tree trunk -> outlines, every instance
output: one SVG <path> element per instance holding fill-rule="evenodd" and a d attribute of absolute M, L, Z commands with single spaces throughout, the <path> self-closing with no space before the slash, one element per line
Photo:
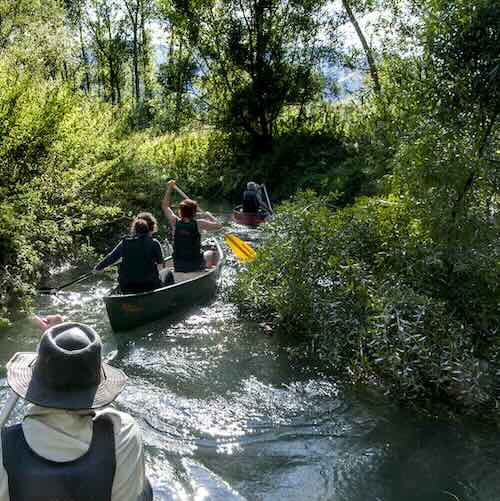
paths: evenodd
<path fill-rule="evenodd" d="M 255 61 L 255 72 L 253 85 L 255 90 L 258 111 L 257 122 L 258 122 L 259 138 L 254 138 L 254 148 L 257 153 L 270 150 L 272 146 L 272 136 L 267 114 L 268 110 L 265 98 L 267 82 L 266 83 L 265 68 L 266 64 L 264 54 L 266 49 L 264 37 L 265 7 L 265 0 L 257 0 L 255 3 L 255 30 L 256 42 L 255 46 L 256 50 Z"/>
<path fill-rule="evenodd" d="M 133 29 L 133 58 L 134 80 L 134 89 L 136 101 L 138 102 L 140 98 L 139 75 L 138 51 L 137 28 L 137 24 L 134 24 Z"/>
<path fill-rule="evenodd" d="M 181 103 L 182 97 L 182 90 L 183 76 L 181 72 L 183 49 L 182 38 L 177 52 L 177 73 L 176 94 L 175 117 L 174 122 L 176 131 L 180 126 Z"/>
<path fill-rule="evenodd" d="M 144 96 L 149 98 L 151 89 L 150 82 L 148 72 L 149 64 L 149 60 L 148 43 L 146 29 L 145 24 L 147 15 L 145 7 L 146 0 L 139 0 L 140 10 L 141 28 L 142 44 L 141 42 L 142 56 L 142 72 L 143 76 Z"/>
<path fill-rule="evenodd" d="M 369 67 L 369 70 L 371 75 L 376 93 L 379 94 L 381 93 L 381 88 L 377 68 L 373 56 L 372 51 L 354 15 L 354 13 L 348 1 L 349 0 L 342 0 L 342 3 L 347 13 L 351 23 L 354 27 L 360 41 L 363 47 Z"/>
<path fill-rule="evenodd" d="M 88 70 L 88 62 L 87 55 L 85 51 L 85 47 L 83 39 L 83 35 L 82 26 L 81 22 L 79 22 L 79 31 L 80 39 L 81 55 L 83 64 L 85 68 L 85 85 L 84 89 L 87 96 L 90 92 L 90 78 Z"/>
<path fill-rule="evenodd" d="M 455 220 L 461 207 L 463 206 L 466 195 L 474 183 L 476 179 L 476 173 L 474 169 L 470 171 L 469 175 L 466 180 L 462 189 L 458 195 L 453 207 L 452 212 L 452 219 Z M 478 147 L 477 156 L 477 160 L 480 161 L 483 155 L 485 149 L 488 142 L 497 118 L 497 114 L 494 114 L 485 129 L 480 143 Z"/>
<path fill-rule="evenodd" d="M 140 99 L 140 86 L 139 63 L 139 39 L 138 35 L 139 29 L 139 14 L 140 6 L 139 4 L 140 0 L 136 0 L 133 2 L 126 0 L 125 5 L 130 21 L 132 32 L 133 46 L 132 50 L 133 54 L 132 61 L 133 92 L 137 103 Z"/>

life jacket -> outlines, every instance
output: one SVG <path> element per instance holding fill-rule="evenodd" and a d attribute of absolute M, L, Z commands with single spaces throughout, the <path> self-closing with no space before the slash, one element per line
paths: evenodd
<path fill-rule="evenodd" d="M 196 220 L 191 220 L 187 221 L 177 220 L 174 233 L 174 245 L 173 258 L 175 271 L 184 272 L 188 272 L 200 270 L 203 264 L 203 256 L 201 252 L 201 237 Z"/>
<path fill-rule="evenodd" d="M 126 237 L 122 240 L 122 260 L 120 264 L 118 281 L 122 292 L 138 292 L 152 290 L 161 286 L 157 264 L 154 258 L 154 253 L 153 249 L 154 241 L 149 235 L 140 235 L 142 236 Z"/>
<path fill-rule="evenodd" d="M 242 199 L 242 211 L 248 213 L 258 213 L 259 209 L 259 205 L 257 197 L 257 192 L 252 190 L 247 190 L 243 192 Z"/>
<path fill-rule="evenodd" d="M 75 460 L 66 462 L 55 462 L 42 457 L 35 453 L 26 442 L 21 424 L 2 429 L 2 445 L 3 463 L 8 476 L 9 497 L 11 501 L 50 501 L 54 500 L 75 501 L 111 501 L 112 488 L 116 468 L 115 449 L 113 426 L 110 420 L 105 418 L 99 418 L 93 421 L 93 430 L 91 443 L 87 452 Z"/>

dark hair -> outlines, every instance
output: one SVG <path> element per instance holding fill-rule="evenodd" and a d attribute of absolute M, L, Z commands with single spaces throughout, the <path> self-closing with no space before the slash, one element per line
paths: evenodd
<path fill-rule="evenodd" d="M 181 218 L 185 218 L 189 219 L 193 218 L 196 214 L 197 210 L 197 205 L 196 201 L 189 199 L 184 199 L 179 205 L 179 209 Z"/>
<path fill-rule="evenodd" d="M 145 220 L 148 225 L 149 229 L 150 232 L 155 233 L 158 231 L 158 226 L 156 218 L 150 213 L 148 212 L 141 212 L 136 216 L 137 220 L 139 218 Z"/>
<path fill-rule="evenodd" d="M 131 228 L 131 234 L 134 235 L 144 235 L 148 234 L 150 230 L 148 224 L 146 220 L 138 217 L 136 217 L 133 222 Z"/>

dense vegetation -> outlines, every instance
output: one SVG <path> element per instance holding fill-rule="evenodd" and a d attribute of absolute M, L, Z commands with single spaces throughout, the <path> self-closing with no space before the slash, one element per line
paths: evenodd
<path fill-rule="evenodd" d="M 270 184 L 275 200 L 293 199 L 282 204 L 255 262 L 239 275 L 233 294 L 243 313 L 265 320 L 355 379 L 381 381 L 404 399 L 444 399 L 466 409 L 496 408 L 499 371 L 499 221 L 500 5 L 493 0 L 423 0 L 416 2 L 392 0 L 221 0 L 4 0 L 0 5 L 0 323 L 29 307 L 29 299 L 40 279 L 54 263 L 79 259 L 109 244 L 105 237 L 125 223 L 135 209 L 157 210 L 166 179 L 176 177 L 188 192 L 233 198 L 250 178 Z M 356 91 L 342 85 L 343 74 L 364 75 L 364 84 Z"/>
<path fill-rule="evenodd" d="M 389 59 L 379 70 L 383 95 L 353 112 L 364 114 L 355 137 L 360 158 L 384 171 L 384 187 L 377 196 L 358 198 L 352 206 L 343 208 L 337 197 L 323 198 L 310 193 L 299 195 L 294 201 L 283 205 L 273 223 L 267 227 L 267 242 L 259 251 L 259 259 L 239 276 L 234 296 L 249 315 L 271 322 L 278 330 L 296 334 L 317 355 L 355 379 L 379 381 L 400 398 L 410 401 L 445 401 L 457 408 L 482 413 L 499 408 L 500 342 L 498 336 L 500 294 L 499 145 L 498 123 L 500 79 L 498 6 L 491 2 L 449 3 L 431 2 L 422 21 L 419 57 Z M 383 146 L 385 159 L 377 145 Z"/>

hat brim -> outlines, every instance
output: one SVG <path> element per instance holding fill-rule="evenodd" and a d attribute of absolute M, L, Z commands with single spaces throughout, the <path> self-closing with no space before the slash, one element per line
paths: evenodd
<path fill-rule="evenodd" d="M 107 405 L 114 401 L 126 384 L 127 378 L 124 372 L 103 362 L 100 385 L 89 388 L 74 388 L 70 390 L 58 390 L 47 386 L 38 378 L 33 376 L 37 354 L 29 352 L 19 352 L 14 355 L 7 365 L 7 380 L 11 389 L 22 398 L 38 406 L 69 410 L 75 410 L 96 409 Z"/>

